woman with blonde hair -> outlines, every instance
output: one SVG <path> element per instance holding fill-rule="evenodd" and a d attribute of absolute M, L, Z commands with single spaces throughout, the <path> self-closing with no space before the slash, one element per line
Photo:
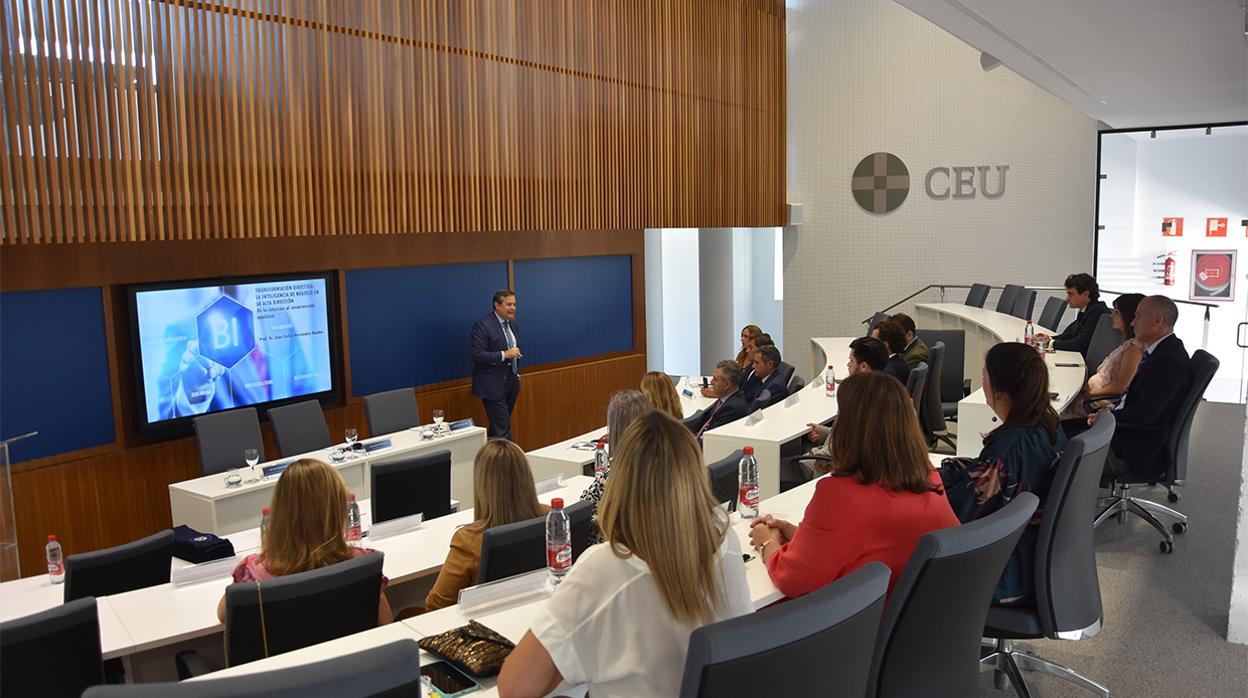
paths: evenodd
<path fill-rule="evenodd" d="M 498 681 L 500 696 L 543 696 L 563 681 L 587 685 L 592 696 L 675 696 L 679 691 L 689 635 L 698 626 L 752 612 L 741 551 L 711 490 L 698 445 L 687 428 L 665 413 L 652 411 L 636 419 L 617 444 L 612 476 L 600 505 L 600 520 L 607 543 L 587 549 L 569 572 L 504 665 Z"/>
<path fill-rule="evenodd" d="M 373 549 L 352 547 L 346 540 L 349 492 L 340 474 L 326 463 L 315 459 L 303 458 L 290 465 L 281 475 L 274 490 L 267 524 L 259 553 L 248 555 L 233 570 L 233 582 L 264 581 L 278 577 L 322 568 L 368 554 L 382 554 Z M 378 609 L 378 625 L 388 624 L 394 619 L 384 592 L 388 580 L 383 577 Z M 221 622 L 225 620 L 225 596 L 219 602 L 217 613 Z"/>
<path fill-rule="evenodd" d="M 666 413 L 679 420 L 684 418 L 682 405 L 678 394 L 672 381 L 665 373 L 657 371 L 650 371 L 643 375 L 640 386 L 640 390 L 654 408 Z"/>
<path fill-rule="evenodd" d="M 513 442 L 503 439 L 491 439 L 478 451 L 473 465 L 475 521 L 459 528 L 452 537 L 448 555 L 425 602 L 426 611 L 457 604 L 460 589 L 476 584 L 479 567 L 483 534 L 488 529 L 545 515 L 550 509 L 538 501 L 532 472 L 523 451 Z"/>

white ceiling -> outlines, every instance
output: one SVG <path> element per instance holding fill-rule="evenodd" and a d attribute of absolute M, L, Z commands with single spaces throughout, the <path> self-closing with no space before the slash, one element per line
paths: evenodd
<path fill-rule="evenodd" d="M 896 0 L 977 49 L 991 54 L 1013 71 L 1068 102 L 1081 111 L 1116 128 L 1242 121 L 1248 119 L 1248 45 L 1242 0 Z"/>

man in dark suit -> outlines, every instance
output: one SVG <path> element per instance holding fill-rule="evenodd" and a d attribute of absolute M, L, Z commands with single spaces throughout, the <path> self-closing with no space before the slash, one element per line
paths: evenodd
<path fill-rule="evenodd" d="M 902 327 L 905 332 L 906 346 L 899 352 L 906 363 L 908 368 L 912 370 L 922 363 L 929 362 L 929 349 L 925 342 L 917 337 L 917 328 L 915 322 L 909 315 L 902 313 L 897 313 L 888 318 L 897 321 Z"/>
<path fill-rule="evenodd" d="M 752 349 L 748 353 L 744 364 L 740 365 L 743 375 L 742 381 L 739 387 L 748 400 L 752 401 L 757 395 L 760 390 L 761 378 L 754 372 L 758 357 L 758 350 L 765 346 L 774 346 L 774 341 L 768 333 L 762 333 L 751 340 Z M 703 397 L 715 397 L 711 389 L 707 388 L 702 391 Z"/>
<path fill-rule="evenodd" d="M 488 436 L 512 439 L 510 421 L 520 388 L 518 362 L 522 357 L 518 344 L 515 325 L 516 305 L 515 295 L 511 290 L 503 289 L 494 293 L 492 312 L 474 323 L 471 334 L 472 353 L 473 357 L 472 394 L 482 400 L 488 419 Z"/>
<path fill-rule="evenodd" d="M 902 325 L 896 320 L 889 319 L 881 322 L 872 330 L 871 336 L 881 341 L 887 349 L 889 356 L 888 362 L 884 368 L 884 372 L 894 376 L 905 386 L 909 377 L 910 369 L 902 353 L 906 346 L 905 331 Z"/>
<path fill-rule="evenodd" d="M 696 436 L 700 440 L 704 432 L 744 417 L 749 413 L 749 403 L 738 388 L 742 375 L 741 368 L 732 360 L 718 362 L 711 381 L 711 388 L 719 399 L 705 410 L 702 418 L 694 429 Z"/>
<path fill-rule="evenodd" d="M 760 346 L 755 352 L 754 374 L 757 379 L 757 386 L 752 393 L 746 393 L 745 397 L 750 403 L 750 411 L 765 408 L 788 397 L 788 386 L 777 372 L 777 368 L 781 362 L 781 355 L 778 349 L 773 345 Z"/>
<path fill-rule="evenodd" d="M 1063 332 L 1052 337 L 1054 350 L 1076 351 L 1085 356 L 1100 317 L 1110 311 L 1107 305 L 1099 299 L 1099 287 L 1096 281 L 1091 275 L 1083 273 L 1069 275 L 1064 283 L 1067 302 L 1070 307 L 1078 311 L 1076 318 Z M 1041 333 L 1036 336 L 1047 341 L 1047 335 Z"/>
<path fill-rule="evenodd" d="M 1139 303 L 1132 325 L 1137 340 L 1145 345 L 1145 352 L 1120 408 L 1114 412 L 1117 422 L 1111 446 L 1114 457 L 1109 464 L 1136 481 L 1146 481 L 1162 474 L 1167 466 L 1163 451 L 1169 430 L 1178 414 L 1182 402 L 1194 379 L 1189 356 L 1182 341 L 1172 332 L 1178 317 L 1178 306 L 1166 296 L 1149 296 Z M 1089 417 L 1089 425 L 1096 420 L 1098 413 Z"/>

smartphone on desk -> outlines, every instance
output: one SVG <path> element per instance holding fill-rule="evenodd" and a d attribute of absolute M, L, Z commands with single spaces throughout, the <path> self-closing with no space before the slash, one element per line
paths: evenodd
<path fill-rule="evenodd" d="M 431 692 L 446 698 L 453 698 L 470 694 L 479 690 L 481 686 L 452 665 L 445 661 L 436 661 L 421 667 L 422 681 Z"/>

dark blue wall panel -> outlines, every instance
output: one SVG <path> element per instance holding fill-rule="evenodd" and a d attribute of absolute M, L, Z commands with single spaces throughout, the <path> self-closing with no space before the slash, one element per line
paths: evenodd
<path fill-rule="evenodd" d="M 630 255 L 516 261 L 514 265 L 515 288 L 517 295 L 517 326 L 520 332 L 518 343 L 524 355 L 524 366 L 623 351 L 633 350 L 632 260 Z"/>
<path fill-rule="evenodd" d="M 111 391 L 101 288 L 92 288 L 0 293 L 0 439 L 38 430 L 40 435 L 14 445 L 10 452 L 14 462 L 22 461 L 111 443 L 115 440 Z"/>
<path fill-rule="evenodd" d="M 491 311 L 492 292 L 507 285 L 506 262 L 353 270 L 346 273 L 347 319 L 353 394 L 358 396 L 386 390 L 465 378 L 471 375 L 470 333 L 473 322 Z"/>

